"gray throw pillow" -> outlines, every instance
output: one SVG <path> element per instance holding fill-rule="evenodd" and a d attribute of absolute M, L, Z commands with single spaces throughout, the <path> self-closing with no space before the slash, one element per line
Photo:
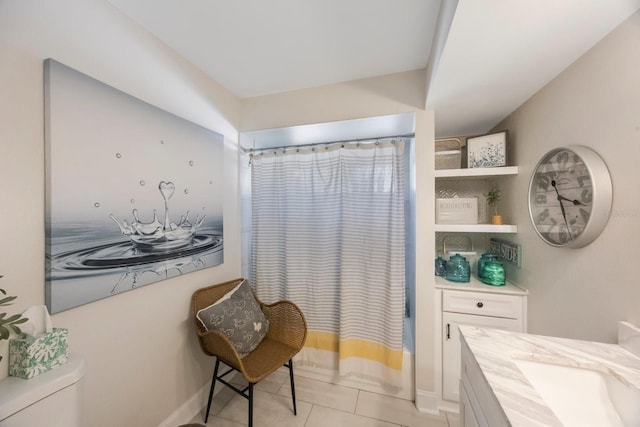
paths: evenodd
<path fill-rule="evenodd" d="M 197 317 L 206 330 L 217 330 L 226 335 L 233 344 L 242 358 L 256 348 L 265 336 L 268 330 L 269 324 L 253 294 L 248 280 L 244 280 L 212 305 L 198 311 Z"/>

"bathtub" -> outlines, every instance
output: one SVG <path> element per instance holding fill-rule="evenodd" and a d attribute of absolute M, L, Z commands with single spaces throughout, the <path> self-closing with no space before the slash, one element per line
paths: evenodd
<path fill-rule="evenodd" d="M 351 378 L 347 379 L 339 377 L 335 371 L 319 368 L 299 365 L 295 367 L 294 371 L 296 375 L 313 379 L 329 383 L 341 385 L 371 392 L 399 398 L 411 401 L 415 401 L 415 360 L 414 353 L 415 345 L 413 325 L 414 325 L 413 319 L 406 317 L 404 325 L 404 344 L 403 359 L 402 384 L 399 388 L 384 386 L 375 382 L 362 379 Z"/>

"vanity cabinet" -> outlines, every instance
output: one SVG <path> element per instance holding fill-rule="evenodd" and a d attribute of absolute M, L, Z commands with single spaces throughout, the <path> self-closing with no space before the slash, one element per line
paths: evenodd
<path fill-rule="evenodd" d="M 461 344 L 458 325 L 468 325 L 500 329 L 518 332 L 526 332 L 526 314 L 527 292 L 510 283 L 501 287 L 487 286 L 472 276 L 471 283 L 460 284 L 449 282 L 440 277 L 436 277 L 436 336 L 436 376 L 438 385 L 437 390 L 440 409 L 457 411 L 458 403 L 461 399 L 460 393 L 461 363 Z"/>
<path fill-rule="evenodd" d="M 505 427 L 510 426 L 505 417 L 499 403 L 496 399 L 479 366 L 463 339 L 461 343 L 461 369 L 459 413 L 460 427 Z"/>
<path fill-rule="evenodd" d="M 471 403 L 467 393 L 461 381 L 460 390 L 460 411 L 459 413 L 460 427 L 479 427 L 480 424 L 474 412 L 473 407 Z"/>

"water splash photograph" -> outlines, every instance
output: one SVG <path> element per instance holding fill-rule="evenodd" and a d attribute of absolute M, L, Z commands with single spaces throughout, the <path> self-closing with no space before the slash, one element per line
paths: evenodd
<path fill-rule="evenodd" d="M 50 313 L 55 313 L 190 272 L 223 264 L 223 136 L 151 105 L 51 59 L 45 61 L 46 219 L 45 266 L 45 300 Z"/>

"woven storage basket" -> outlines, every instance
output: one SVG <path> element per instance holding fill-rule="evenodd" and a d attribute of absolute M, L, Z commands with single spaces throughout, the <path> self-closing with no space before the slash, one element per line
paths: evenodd
<path fill-rule="evenodd" d="M 458 138 L 444 138 L 435 140 L 435 170 L 448 169 L 457 169 L 461 168 L 462 162 L 462 141 Z"/>

